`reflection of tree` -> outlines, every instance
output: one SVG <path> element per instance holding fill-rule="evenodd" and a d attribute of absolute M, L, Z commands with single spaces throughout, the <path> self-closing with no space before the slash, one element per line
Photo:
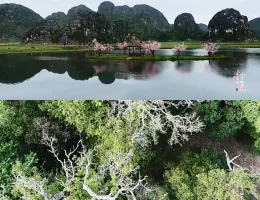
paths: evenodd
<path fill-rule="evenodd" d="M 57 74 L 64 74 L 67 72 L 70 77 L 75 80 L 87 80 L 92 77 L 97 76 L 102 83 L 107 84 L 111 84 L 117 79 L 127 79 L 132 78 L 141 80 L 146 79 L 150 76 L 153 76 L 159 74 L 163 68 L 161 67 L 159 62 L 150 62 L 139 60 L 135 60 L 121 61 L 116 63 L 107 61 L 101 62 L 93 62 L 86 61 L 84 55 L 81 59 L 81 55 L 73 55 L 72 59 L 60 59 L 64 57 L 58 57 L 52 56 L 49 60 L 49 57 L 43 56 L 38 57 L 36 56 L 18 55 L 12 56 L 1 56 L 0 73 L 0 83 L 10 84 L 14 84 L 23 82 L 33 77 L 44 69 L 50 72 Z"/>
<path fill-rule="evenodd" d="M 161 71 L 161 65 L 160 67 L 159 63 L 150 62 L 146 62 L 143 68 L 142 73 L 146 75 L 151 76 L 151 75 L 153 76 L 159 74 Z"/>
<path fill-rule="evenodd" d="M 150 62 L 138 60 L 131 60 L 129 61 L 122 61 L 116 64 L 103 63 L 96 64 L 93 68 L 95 71 L 95 75 L 97 75 L 98 76 L 100 81 L 105 84 L 110 84 L 114 82 L 116 78 L 121 79 L 127 79 L 131 78 L 140 79 L 142 80 L 147 78 L 147 77 L 156 75 L 160 73 L 162 68 L 160 64 L 155 62 Z"/>
<path fill-rule="evenodd" d="M 95 75 L 97 75 L 100 81 L 104 84 L 110 84 L 114 83 L 116 78 L 115 79 L 116 68 L 113 64 L 109 63 L 111 64 L 102 64 L 101 62 L 101 64 L 93 66 L 94 72 L 95 70 Z"/>
<path fill-rule="evenodd" d="M 174 62 L 176 63 L 175 67 L 177 71 L 178 71 L 184 74 L 187 73 L 191 74 L 190 73 L 192 72 L 193 68 L 193 61 L 178 61 Z"/>
<path fill-rule="evenodd" d="M 247 67 L 246 64 L 247 63 L 240 62 L 236 60 L 211 60 L 213 61 L 208 61 L 210 62 L 206 65 L 206 69 L 213 72 L 225 77 L 229 77 L 227 78 L 233 77 L 235 73 L 239 70 L 242 72 Z"/>
<path fill-rule="evenodd" d="M 9 84 L 15 84 L 23 82 L 31 78 L 41 71 L 44 67 L 46 63 L 44 61 L 39 63 L 39 62 L 35 60 L 31 60 L 31 57 L 26 55 L 15 55 L 15 60 L 13 56 L 1 56 L 0 71 L 0 83 Z M 22 67 L 26 65 L 26 68 Z"/>

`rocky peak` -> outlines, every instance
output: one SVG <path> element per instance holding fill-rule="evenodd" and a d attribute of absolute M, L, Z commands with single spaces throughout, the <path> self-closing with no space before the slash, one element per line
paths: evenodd
<path fill-rule="evenodd" d="M 183 13 L 179 15 L 178 15 L 175 20 L 174 24 L 174 28 L 184 27 L 188 26 L 192 28 L 196 27 L 197 25 L 194 18 L 192 14 L 188 13 Z"/>
<path fill-rule="evenodd" d="M 240 12 L 232 8 L 228 8 L 221 11 L 214 15 L 214 16 L 210 21 L 208 26 L 209 30 L 209 38 L 214 40 L 233 41 L 243 41 L 254 37 L 254 35 L 252 32 L 248 22 L 248 18 L 247 17 L 240 14 Z"/>
<path fill-rule="evenodd" d="M 115 6 L 112 2 L 108 1 L 105 1 L 101 3 L 98 8 L 98 12 L 103 14 L 105 15 L 112 16 L 114 12 Z"/>
<path fill-rule="evenodd" d="M 178 39 L 183 40 L 188 38 L 191 39 L 197 39 L 199 33 L 201 33 L 199 26 L 196 23 L 194 18 L 192 14 L 188 13 L 183 13 L 179 15 L 178 15 L 175 20 L 173 26 L 175 34 L 177 38 L 175 39 Z"/>
<path fill-rule="evenodd" d="M 208 32 L 208 26 L 205 24 L 201 23 L 199 24 L 198 24 L 200 29 L 204 32 Z"/>
<path fill-rule="evenodd" d="M 255 19 L 254 19 L 249 22 L 251 28 L 257 35 L 258 39 L 260 39 L 260 17 Z"/>
<path fill-rule="evenodd" d="M 68 15 L 67 13 L 68 18 L 71 18 L 77 15 L 83 14 L 89 12 L 93 12 L 93 11 L 84 5 L 80 5 L 76 6 L 72 8 L 68 11 Z"/>
<path fill-rule="evenodd" d="M 54 13 L 46 17 L 46 20 L 49 21 L 54 22 L 60 25 L 65 25 L 67 22 L 67 15 L 63 12 L 56 12 L 58 13 Z"/>

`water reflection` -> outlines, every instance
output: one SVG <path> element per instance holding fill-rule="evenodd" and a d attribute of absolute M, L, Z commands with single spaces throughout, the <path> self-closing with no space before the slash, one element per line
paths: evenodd
<path fill-rule="evenodd" d="M 193 62 L 195 61 L 179 61 L 175 62 L 175 69 L 181 73 L 184 74 L 190 74 L 192 72 L 193 68 Z"/>
<path fill-rule="evenodd" d="M 136 61 L 120 61 L 122 62 L 114 63 L 100 63 L 93 66 L 94 71 L 95 71 L 94 75 L 98 76 L 99 80 L 104 84 L 112 84 L 117 79 L 127 79 L 131 78 L 138 79 L 145 79 L 159 75 L 163 68 L 162 67 L 161 63 L 152 62 Z"/>
<path fill-rule="evenodd" d="M 18 84 L 30 79 L 43 70 L 56 74 L 65 75 L 67 74 L 71 79 L 79 81 L 85 81 L 98 76 L 99 81 L 104 84 L 113 84 L 118 79 L 122 79 L 129 80 L 127 79 L 147 80 L 162 75 L 165 70 L 167 72 L 168 62 L 161 62 L 133 61 L 135 60 L 111 62 L 113 61 L 86 61 L 84 52 L 71 55 L 67 54 L 51 55 L 0 55 L 1 62 L 0 65 L 0 83 L 7 84 Z M 183 74 L 192 74 L 195 68 L 203 66 L 205 71 L 214 73 L 227 78 L 233 77 L 236 71 L 240 70 L 242 73 L 246 71 L 250 59 L 254 61 L 259 63 L 256 57 L 254 60 L 250 54 L 245 53 L 245 50 L 239 50 L 233 51 L 225 50 L 218 53 L 235 57 L 235 60 L 225 61 L 185 61 L 171 62 L 176 72 Z M 198 49 L 198 50 L 187 51 L 186 54 L 191 55 L 202 55 L 207 54 L 202 50 Z M 160 50 L 158 54 L 172 54 L 173 50 Z M 250 49 L 250 53 L 259 51 L 259 48 L 254 51 Z"/>

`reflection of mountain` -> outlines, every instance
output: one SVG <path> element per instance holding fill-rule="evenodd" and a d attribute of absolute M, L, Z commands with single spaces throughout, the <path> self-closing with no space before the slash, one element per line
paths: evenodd
<path fill-rule="evenodd" d="M 87 80 L 97 75 L 99 79 L 103 84 L 111 84 L 117 79 L 127 79 L 131 78 L 143 80 L 160 73 L 163 68 L 157 63 L 141 61 L 123 61 L 118 63 L 112 62 L 93 62 L 95 63 L 88 62 L 83 58 L 79 57 L 71 59 L 61 59 L 61 57 L 55 57 L 23 55 L 18 55 L 12 56 L 1 56 L 0 73 L 0 83 L 9 84 L 15 84 L 23 82 L 33 77 L 44 69 L 50 72 L 57 74 L 64 74 L 67 72 L 70 77 L 75 80 Z"/>
<path fill-rule="evenodd" d="M 45 68 L 46 64 L 46 62 L 44 61 L 40 62 L 31 59 L 31 56 L 20 55 L 16 55 L 15 58 L 11 56 L 1 56 L 0 71 L 0 83 L 11 84 L 15 84 L 23 82 L 28 79 L 31 78 L 41 71 L 41 70 Z M 26 70 L 24 67 L 22 66 L 26 66 Z"/>
<path fill-rule="evenodd" d="M 184 73 L 188 73 L 190 74 L 192 72 L 193 68 L 193 61 L 176 61 L 175 64 L 176 62 L 175 66 L 176 70 L 184 74 Z"/>
<path fill-rule="evenodd" d="M 132 78 L 141 80 L 146 79 L 151 76 L 152 76 L 156 75 L 160 73 L 162 68 L 161 67 L 158 63 L 151 62 L 137 61 L 123 61 L 117 64 L 108 63 L 104 64 L 100 63 L 100 64 L 93 67 L 95 71 L 95 73 L 99 78 L 100 81 L 104 84 L 112 84 L 115 80 L 116 79 L 127 79 Z"/>
<path fill-rule="evenodd" d="M 237 70 L 239 70 L 242 72 L 244 71 L 247 66 L 246 63 L 248 56 L 249 55 L 239 52 L 231 52 L 231 53 L 235 58 L 234 60 L 230 60 L 226 61 L 222 60 L 216 60 L 208 61 L 210 62 L 206 65 L 206 69 L 207 69 L 216 73 L 220 75 L 228 78 L 233 77 Z"/>

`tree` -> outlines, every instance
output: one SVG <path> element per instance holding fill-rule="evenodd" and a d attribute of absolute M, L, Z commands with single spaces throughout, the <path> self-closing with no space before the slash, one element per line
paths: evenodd
<path fill-rule="evenodd" d="M 187 48 L 186 44 L 185 46 L 184 43 L 181 44 L 177 45 L 174 45 L 176 46 L 172 49 L 175 50 L 178 52 L 177 58 L 178 57 L 179 57 L 181 52 L 186 50 Z"/>
<path fill-rule="evenodd" d="M 205 122 L 207 131 L 210 133 L 213 138 L 218 138 L 222 139 L 226 137 L 240 135 L 244 137 L 252 136 L 255 140 L 254 145 L 257 150 L 260 150 L 260 139 L 259 135 L 260 131 L 259 119 L 260 109 L 260 105 L 259 101 L 208 101 L 203 103 L 196 106 L 196 110 Z"/>
<path fill-rule="evenodd" d="M 121 50 L 124 50 L 124 54 L 126 54 L 126 51 L 128 47 L 128 44 L 125 40 L 123 43 L 119 43 L 118 46 Z"/>
<path fill-rule="evenodd" d="M 161 45 L 160 43 L 156 41 L 152 41 L 152 42 L 145 44 L 146 43 L 142 44 L 142 48 L 147 52 L 147 51 L 151 51 L 153 57 L 155 57 L 155 51 L 159 50 L 161 46 Z"/>
<path fill-rule="evenodd" d="M 107 49 L 107 47 L 101 43 L 96 42 L 94 45 L 94 51 L 98 52 L 98 53 L 100 57 L 101 52 L 108 50 Z"/>
<path fill-rule="evenodd" d="M 242 109 L 239 105 L 239 101 L 208 101 L 201 104 L 197 105 L 196 109 L 198 113 L 206 123 L 206 128 L 213 138 L 217 138 L 224 139 L 225 137 L 234 136 L 240 132 L 241 131 L 242 131 L 246 124 L 246 120 L 243 114 L 243 110 Z"/>
<path fill-rule="evenodd" d="M 179 200 L 191 200 L 199 199 L 208 200 L 229 199 L 240 200 L 242 196 L 243 199 L 256 192 L 256 186 L 254 180 L 249 176 L 245 170 L 241 169 L 233 171 L 228 171 L 226 170 L 222 160 L 216 153 L 203 150 L 200 154 L 189 152 L 184 153 L 181 157 L 180 162 L 176 164 L 174 163 L 169 165 L 169 170 L 166 171 L 165 176 L 169 183 L 173 191 L 175 197 Z"/>
<path fill-rule="evenodd" d="M 202 46 L 203 49 L 207 51 L 209 56 L 210 56 L 218 51 L 219 47 L 216 43 L 204 43 Z"/>
<path fill-rule="evenodd" d="M 42 178 L 37 169 L 31 169 L 28 164 L 24 165 L 19 162 L 15 166 L 13 171 L 15 179 L 15 187 L 20 194 L 24 197 L 33 196 L 37 197 L 41 196 L 46 200 L 59 200 L 68 197 L 65 199 L 75 199 L 74 194 L 78 192 L 74 190 L 76 183 L 81 181 L 82 186 L 81 190 L 86 192 L 87 195 L 93 199 L 102 200 L 116 200 L 120 196 L 132 196 L 133 200 L 137 198 L 135 192 L 141 187 L 148 191 L 152 192 L 152 190 L 148 188 L 146 179 L 148 177 L 141 178 L 138 166 L 133 166 L 131 161 L 133 154 L 132 149 L 126 154 L 110 151 L 106 152 L 106 159 L 95 164 L 96 167 L 95 172 L 90 169 L 93 164 L 93 158 L 95 150 L 88 151 L 83 144 L 82 140 L 79 141 L 76 147 L 69 152 L 65 151 L 66 159 L 61 160 L 55 146 L 58 141 L 53 137 L 49 137 L 46 133 L 43 136 L 43 142 L 50 148 L 49 150 L 57 161 L 60 163 L 64 175 L 64 179 L 60 179 L 56 175 L 55 179 L 63 189 L 55 194 L 54 195 L 48 194 L 48 183 L 50 182 L 47 177 Z M 93 184 L 100 188 L 101 191 L 92 188 L 91 184 Z M 28 177 L 27 174 L 33 174 L 33 177 Z M 83 181 L 80 175 L 84 175 Z M 77 152 L 79 156 L 74 157 Z M 70 192 L 67 197 L 66 192 Z M 28 163 L 34 163 L 32 161 Z"/>

